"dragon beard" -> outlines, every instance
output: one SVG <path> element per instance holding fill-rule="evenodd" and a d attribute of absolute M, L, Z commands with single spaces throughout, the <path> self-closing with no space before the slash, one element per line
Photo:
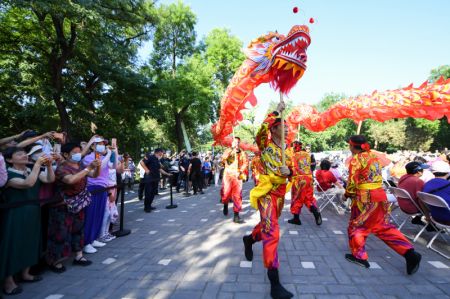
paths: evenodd
<path fill-rule="evenodd" d="M 297 81 L 304 75 L 305 69 L 295 64 L 280 58 L 276 58 L 273 65 L 268 72 L 271 79 L 270 84 L 273 89 L 281 92 L 284 94 L 288 94 L 292 88 L 296 85 Z"/>

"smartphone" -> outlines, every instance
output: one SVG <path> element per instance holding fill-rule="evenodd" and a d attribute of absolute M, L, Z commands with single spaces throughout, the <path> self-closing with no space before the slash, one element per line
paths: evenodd
<path fill-rule="evenodd" d="M 116 138 L 112 138 L 111 141 L 111 145 L 113 148 L 117 148 L 117 139 Z"/>
<path fill-rule="evenodd" d="M 54 144 L 53 149 L 54 153 L 59 154 L 61 153 L 61 144 Z"/>
<path fill-rule="evenodd" d="M 99 152 L 95 152 L 95 158 L 96 160 L 100 160 L 100 153 Z"/>

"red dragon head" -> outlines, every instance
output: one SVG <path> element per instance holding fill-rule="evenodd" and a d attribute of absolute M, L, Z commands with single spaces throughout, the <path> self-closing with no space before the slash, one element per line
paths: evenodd
<path fill-rule="evenodd" d="M 307 56 L 306 51 L 311 41 L 309 34 L 309 28 L 305 25 L 294 25 L 287 36 L 272 32 L 253 41 L 251 43 L 246 51 L 247 57 L 258 65 L 253 72 L 253 76 L 260 72 L 269 76 L 268 80 L 274 89 L 283 93 L 287 94 L 296 83 L 303 75 L 306 69 Z"/>

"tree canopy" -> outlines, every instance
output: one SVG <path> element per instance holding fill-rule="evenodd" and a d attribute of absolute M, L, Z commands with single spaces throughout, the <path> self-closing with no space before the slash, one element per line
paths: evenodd
<path fill-rule="evenodd" d="M 212 144 L 211 125 L 217 120 L 221 96 L 244 59 L 242 42 L 227 29 L 216 27 L 198 41 L 196 31 L 197 17 L 190 7 L 181 1 L 166 5 L 152 0 L 121 1 L 117 0 L 52 1 L 40 0 L 8 0 L 0 2 L 0 108 L 2 112 L 0 136 L 9 136 L 29 128 L 43 132 L 51 130 L 66 131 L 72 140 L 87 140 L 93 132 L 120 139 L 122 149 L 137 154 L 143 149 L 160 146 L 179 150 L 184 147 L 183 124 L 194 148 Z M 378 149 L 392 151 L 400 149 L 441 149 L 448 146 L 450 135 L 449 121 L 445 118 L 434 122 L 421 119 L 397 119 L 381 123 L 370 120 L 363 121 L 362 131 Z M 300 128 L 299 138 L 316 151 L 346 148 L 346 137 L 356 133 L 357 124 L 350 120 L 344 120 L 324 132 L 313 133 Z M 245 120 L 234 130 L 245 142 L 252 143 L 259 124 L 255 123 L 256 109 L 244 113 Z M 341 94 L 329 93 L 315 106 L 321 112 L 346 96 Z M 435 82 L 440 76 L 450 78 L 450 65 L 442 65 L 430 71 L 429 79 Z M 148 57 L 140 57 L 137 50 L 152 45 Z M 294 103 L 288 103 L 288 109 L 293 107 Z"/>

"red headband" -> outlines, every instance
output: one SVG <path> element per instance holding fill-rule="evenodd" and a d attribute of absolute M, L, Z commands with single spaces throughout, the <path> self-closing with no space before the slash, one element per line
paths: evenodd
<path fill-rule="evenodd" d="M 351 140 L 350 139 L 348 143 L 353 146 L 360 146 L 362 150 L 367 151 L 371 150 L 370 149 L 370 145 L 367 142 L 363 143 L 357 143 Z"/>

